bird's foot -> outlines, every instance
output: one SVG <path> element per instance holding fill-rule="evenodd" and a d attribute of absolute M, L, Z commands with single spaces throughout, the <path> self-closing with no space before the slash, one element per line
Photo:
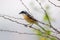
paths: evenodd
<path fill-rule="evenodd" d="M 28 28 L 29 26 L 31 28 L 33 24 L 28 24 Z"/>

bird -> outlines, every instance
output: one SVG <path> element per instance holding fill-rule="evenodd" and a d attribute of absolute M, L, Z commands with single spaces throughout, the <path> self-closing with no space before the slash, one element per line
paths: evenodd
<path fill-rule="evenodd" d="M 30 24 L 34 24 L 40 27 L 41 29 L 42 27 L 42 30 L 46 31 L 42 26 L 38 24 L 37 20 L 26 11 L 22 11 L 18 14 L 22 14 L 24 18 L 24 20 L 25 20 Z"/>

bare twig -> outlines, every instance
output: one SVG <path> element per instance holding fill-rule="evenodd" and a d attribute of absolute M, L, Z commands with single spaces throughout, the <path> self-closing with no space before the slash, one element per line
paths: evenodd
<path fill-rule="evenodd" d="M 1 32 L 7 32 L 16 33 L 21 34 L 32 35 L 40 35 L 40 34 L 28 33 L 24 33 L 16 31 L 8 30 L 6 30 L 0 29 Z M 51 37 L 46 37 L 48 38 L 49 38 Z M 43 36 L 45 37 L 47 36 Z"/>
<path fill-rule="evenodd" d="M 60 33 L 60 31 L 59 31 L 51 25 L 51 24 L 50 20 L 46 11 L 42 6 L 41 3 L 37 0 L 36 0 L 37 2 L 41 7 L 45 13 L 45 14 L 47 17 L 50 27 L 56 31 L 56 32 Z"/>
<path fill-rule="evenodd" d="M 59 1 L 60 1 L 60 0 L 57 0 Z"/>
<path fill-rule="evenodd" d="M 0 29 L 1 32 L 9 32 L 13 33 L 24 34 L 32 35 L 36 35 L 38 34 L 30 33 L 24 33 L 16 31 L 8 30 Z"/>
<path fill-rule="evenodd" d="M 16 18 L 8 15 L 0 14 L 0 17 L 4 16 L 16 19 L 21 20 L 25 20 L 21 18 Z"/>
<path fill-rule="evenodd" d="M 32 35 L 40 35 L 40 34 L 28 33 L 24 33 L 16 31 L 8 30 L 0 29 L 1 32 L 8 32 L 20 34 Z M 55 37 L 59 40 L 60 40 L 59 38 L 55 36 L 49 35 L 46 36 L 42 35 L 44 37 L 51 38 L 48 36 Z"/>
<path fill-rule="evenodd" d="M 4 16 L 0 16 L 3 18 L 9 20 L 13 22 L 17 22 L 15 23 L 20 24 L 26 26 L 27 26 L 27 24 L 23 24 L 14 20 L 11 19 Z"/>
<path fill-rule="evenodd" d="M 59 38 L 55 36 L 49 35 L 52 37 L 54 37 L 58 39 L 59 40 L 60 40 L 60 38 Z"/>
<path fill-rule="evenodd" d="M 57 7 L 60 7 L 60 6 L 55 4 L 49 0 L 48 0 L 50 3 Z"/>

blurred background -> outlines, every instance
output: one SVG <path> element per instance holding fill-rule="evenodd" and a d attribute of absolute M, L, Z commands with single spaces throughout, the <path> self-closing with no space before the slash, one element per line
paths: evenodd
<path fill-rule="evenodd" d="M 22 18 L 23 19 L 22 15 L 19 15 L 19 11 L 20 13 L 23 9 L 24 10 L 28 11 L 23 5 L 20 0 L 0 0 L 0 14 L 3 15 L 7 15 L 18 18 Z M 55 6 L 48 2 L 48 0 L 39 0 L 42 4 L 42 5 L 46 10 L 47 5 L 49 7 L 47 11 L 48 11 L 49 15 L 52 19 L 53 21 L 52 20 L 52 25 L 59 30 L 60 30 L 60 8 L 59 7 L 55 7 Z M 27 28 L 22 25 L 15 23 L 0 17 L 0 29 L 4 29 L 16 31 L 21 32 L 25 33 L 23 32 L 28 33 L 35 33 L 29 28 Z M 4 32 L 0 32 L 0 40 L 37 40 L 40 38 L 36 35 L 32 35 L 20 34 L 14 33 Z M 23 1 L 28 8 L 29 8 L 32 15 L 38 20 L 43 21 L 43 18 L 44 12 L 39 5 L 35 0 L 23 0 Z M 52 2 L 57 5 L 60 5 L 60 1 L 56 0 L 49 0 Z M 26 22 L 23 20 L 19 20 L 19 22 L 24 23 Z M 27 22 L 26 23 L 27 25 Z"/>

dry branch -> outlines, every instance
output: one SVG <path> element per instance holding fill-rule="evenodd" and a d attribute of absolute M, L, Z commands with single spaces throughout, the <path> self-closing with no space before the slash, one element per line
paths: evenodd
<path fill-rule="evenodd" d="M 48 1 L 56 7 L 60 7 L 60 6 L 55 4 L 49 0 Z"/>

